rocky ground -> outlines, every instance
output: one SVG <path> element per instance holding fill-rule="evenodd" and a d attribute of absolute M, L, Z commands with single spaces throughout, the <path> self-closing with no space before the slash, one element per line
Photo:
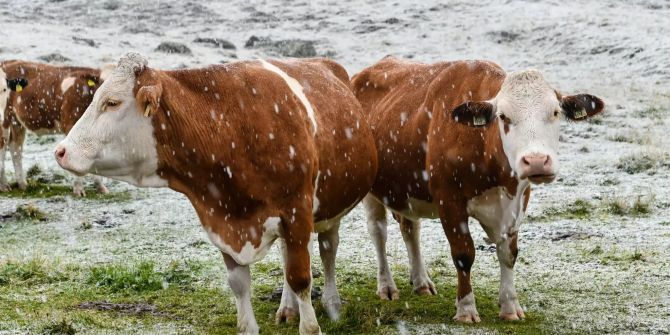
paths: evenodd
<path fill-rule="evenodd" d="M 466 328 L 452 323 L 455 278 L 446 240 L 437 221 L 425 221 L 422 233 L 423 251 L 442 296 L 425 300 L 436 305 L 433 318 L 415 310 L 423 301 L 412 296 L 407 314 L 392 310 L 371 311 L 370 320 L 346 319 L 350 324 L 333 326 L 333 333 L 379 333 L 400 334 L 544 332 L 549 333 L 669 333 L 670 316 L 670 170 L 668 160 L 670 89 L 670 4 L 666 1 L 505 1 L 315 1 L 231 1 L 212 3 L 189 1 L 129 1 L 39 0 L 27 3 L 0 0 L 0 59 L 25 59 L 93 66 L 116 61 L 125 51 L 136 50 L 150 57 L 150 66 L 165 68 L 194 67 L 257 57 L 289 57 L 328 56 L 341 63 L 353 74 L 389 54 L 427 62 L 446 59 L 483 58 L 493 60 L 509 70 L 538 67 L 561 92 L 589 92 L 603 98 L 608 105 L 604 116 L 589 123 L 564 124 L 560 147 L 561 176 L 554 184 L 536 187 L 520 237 L 520 260 L 516 268 L 519 293 L 529 321 L 510 326 L 495 322 L 498 273 L 496 255 L 483 240 L 484 233 L 473 220 L 471 225 L 478 248 L 473 281 L 485 324 Z M 221 258 L 202 232 L 194 211 L 184 197 L 170 190 L 139 189 L 117 182 L 109 182 L 113 196 L 76 199 L 67 194 L 68 177 L 54 163 L 50 153 L 58 137 L 30 137 L 26 147 L 25 167 L 40 166 L 42 182 L 29 194 L 0 197 L 0 334 L 70 331 L 68 326 L 79 333 L 230 333 L 235 320 L 219 314 L 201 322 L 191 315 L 169 317 L 159 308 L 175 313 L 160 297 L 173 292 L 158 285 L 157 291 L 124 291 L 112 294 L 105 272 L 119 274 L 119 266 L 151 261 L 165 283 L 173 284 L 172 264 L 200 264 L 184 286 L 195 293 L 211 289 L 227 297 L 218 311 L 232 311 Z M 374 280 L 374 254 L 366 231 L 363 211 L 359 206 L 343 221 L 338 262 L 345 299 L 373 304 L 374 284 L 356 284 L 356 276 Z M 388 251 L 399 281 L 406 279 L 406 252 L 396 225 L 391 225 Z M 254 270 L 260 292 L 281 282 L 272 273 L 280 263 L 275 252 Z M 60 298 L 80 283 L 92 293 L 67 302 Z M 32 283 L 24 273 L 40 273 L 50 279 Z M 295 332 L 295 328 L 267 328 L 266 334 Z M 61 185 L 50 197 L 46 197 L 44 184 Z M 155 292 L 141 297 L 133 300 L 133 292 Z M 53 281 L 52 271 L 67 279 Z M 403 291 L 403 300 L 412 294 Z"/>

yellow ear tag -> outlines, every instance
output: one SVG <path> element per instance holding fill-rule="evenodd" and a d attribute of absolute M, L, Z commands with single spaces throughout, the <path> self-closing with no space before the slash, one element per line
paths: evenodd
<path fill-rule="evenodd" d="M 16 86 L 16 92 L 22 92 L 23 88 L 22 85 L 18 84 Z"/>
<path fill-rule="evenodd" d="M 95 87 L 96 85 L 96 84 L 93 80 L 89 79 L 87 82 L 87 85 L 90 87 Z"/>
<path fill-rule="evenodd" d="M 145 117 L 149 117 L 149 116 L 151 112 L 151 105 L 148 104 L 145 109 L 144 115 Z"/>
<path fill-rule="evenodd" d="M 585 109 L 580 109 L 582 110 L 577 111 L 574 113 L 574 117 L 577 119 L 579 119 L 583 118 L 587 116 L 587 111 L 586 113 Z"/>
<path fill-rule="evenodd" d="M 484 116 L 475 116 L 473 120 L 473 124 L 476 126 L 482 126 L 486 124 L 486 120 Z"/>

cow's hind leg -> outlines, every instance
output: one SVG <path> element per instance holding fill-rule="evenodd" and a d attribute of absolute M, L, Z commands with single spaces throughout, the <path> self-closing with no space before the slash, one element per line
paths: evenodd
<path fill-rule="evenodd" d="M 228 283 L 235 296 L 237 312 L 237 325 L 239 334 L 250 335 L 255 335 L 259 333 L 259 329 L 253 311 L 251 303 L 251 290 L 250 292 L 251 280 L 249 265 L 239 265 L 233 258 L 222 252 L 228 272 Z"/>
<path fill-rule="evenodd" d="M 404 217 L 396 217 L 396 220 L 398 220 L 400 224 L 400 229 L 407 249 L 410 266 L 410 270 L 411 282 L 413 286 L 414 292 L 420 295 L 435 295 L 436 291 L 435 287 L 428 275 L 420 249 L 420 221 L 414 221 Z"/>
<path fill-rule="evenodd" d="M 93 175 L 94 183 L 95 183 L 98 194 L 107 194 L 110 192 L 109 191 L 105 185 L 101 176 L 96 176 L 98 175 L 94 176 Z"/>
<path fill-rule="evenodd" d="M 26 135 L 26 131 L 24 127 L 16 122 L 12 122 L 10 133 L 9 147 L 10 155 L 12 159 L 15 171 L 16 180 L 18 185 L 19 189 L 24 190 L 27 188 L 26 176 L 23 169 L 23 165 L 22 161 L 23 155 L 23 147 Z"/>
<path fill-rule="evenodd" d="M 501 241 L 497 243 L 497 253 L 500 266 L 501 276 L 499 299 L 500 311 L 499 318 L 506 320 L 518 320 L 525 317 L 523 310 L 519 303 L 514 283 L 514 267 L 518 252 L 517 242 L 518 234 L 514 232 Z"/>
<path fill-rule="evenodd" d="M 384 206 L 371 195 L 369 193 L 362 201 L 366 209 L 368 222 L 367 223 L 368 231 L 371 237 L 376 250 L 378 264 L 377 289 L 377 295 L 383 300 L 395 300 L 399 299 L 399 292 L 392 276 L 388 263 L 386 252 L 387 230 L 386 210 Z"/>
<path fill-rule="evenodd" d="M 291 289 L 288 283 L 288 278 L 286 274 L 287 265 L 289 257 L 285 240 L 282 238 L 278 240 L 280 250 L 282 254 L 282 258 L 285 271 L 284 276 L 284 280 L 280 306 L 276 313 L 276 323 L 286 322 L 290 322 L 298 316 L 299 309 L 297 296 L 295 294 Z"/>
<path fill-rule="evenodd" d="M 332 226 L 329 230 L 322 232 L 318 234 L 320 256 L 324 267 L 325 283 L 324 291 L 321 299 L 323 307 L 325 308 L 331 320 L 335 320 L 339 319 L 339 313 L 341 306 L 341 300 L 337 289 L 335 271 L 336 255 L 339 242 L 339 217 L 338 222 Z"/>

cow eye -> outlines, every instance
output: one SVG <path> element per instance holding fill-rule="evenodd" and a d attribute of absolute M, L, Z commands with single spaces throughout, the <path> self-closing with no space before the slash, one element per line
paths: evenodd
<path fill-rule="evenodd" d="M 120 102 L 112 100 L 108 100 L 106 103 L 106 107 L 112 108 L 117 107 L 120 103 Z"/>
<path fill-rule="evenodd" d="M 509 124 L 510 123 L 510 119 L 505 115 L 501 113 L 498 115 L 501 120 L 505 123 Z"/>
<path fill-rule="evenodd" d="M 554 117 L 559 117 L 560 113 L 561 112 L 557 110 L 555 111 L 554 112 Z"/>

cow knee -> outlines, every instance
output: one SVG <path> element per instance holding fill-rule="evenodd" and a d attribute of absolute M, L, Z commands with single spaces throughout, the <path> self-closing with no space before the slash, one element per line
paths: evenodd
<path fill-rule="evenodd" d="M 470 272 L 472 266 L 474 262 L 474 254 L 466 251 L 456 252 L 452 254 L 453 261 L 458 270 L 468 272 Z"/>
<path fill-rule="evenodd" d="M 290 269 L 287 273 L 287 281 L 289 285 L 294 292 L 299 295 L 307 290 L 309 290 L 311 286 L 311 279 L 312 281 L 311 271 L 309 267 L 305 268 L 301 267 L 299 268 Z"/>

